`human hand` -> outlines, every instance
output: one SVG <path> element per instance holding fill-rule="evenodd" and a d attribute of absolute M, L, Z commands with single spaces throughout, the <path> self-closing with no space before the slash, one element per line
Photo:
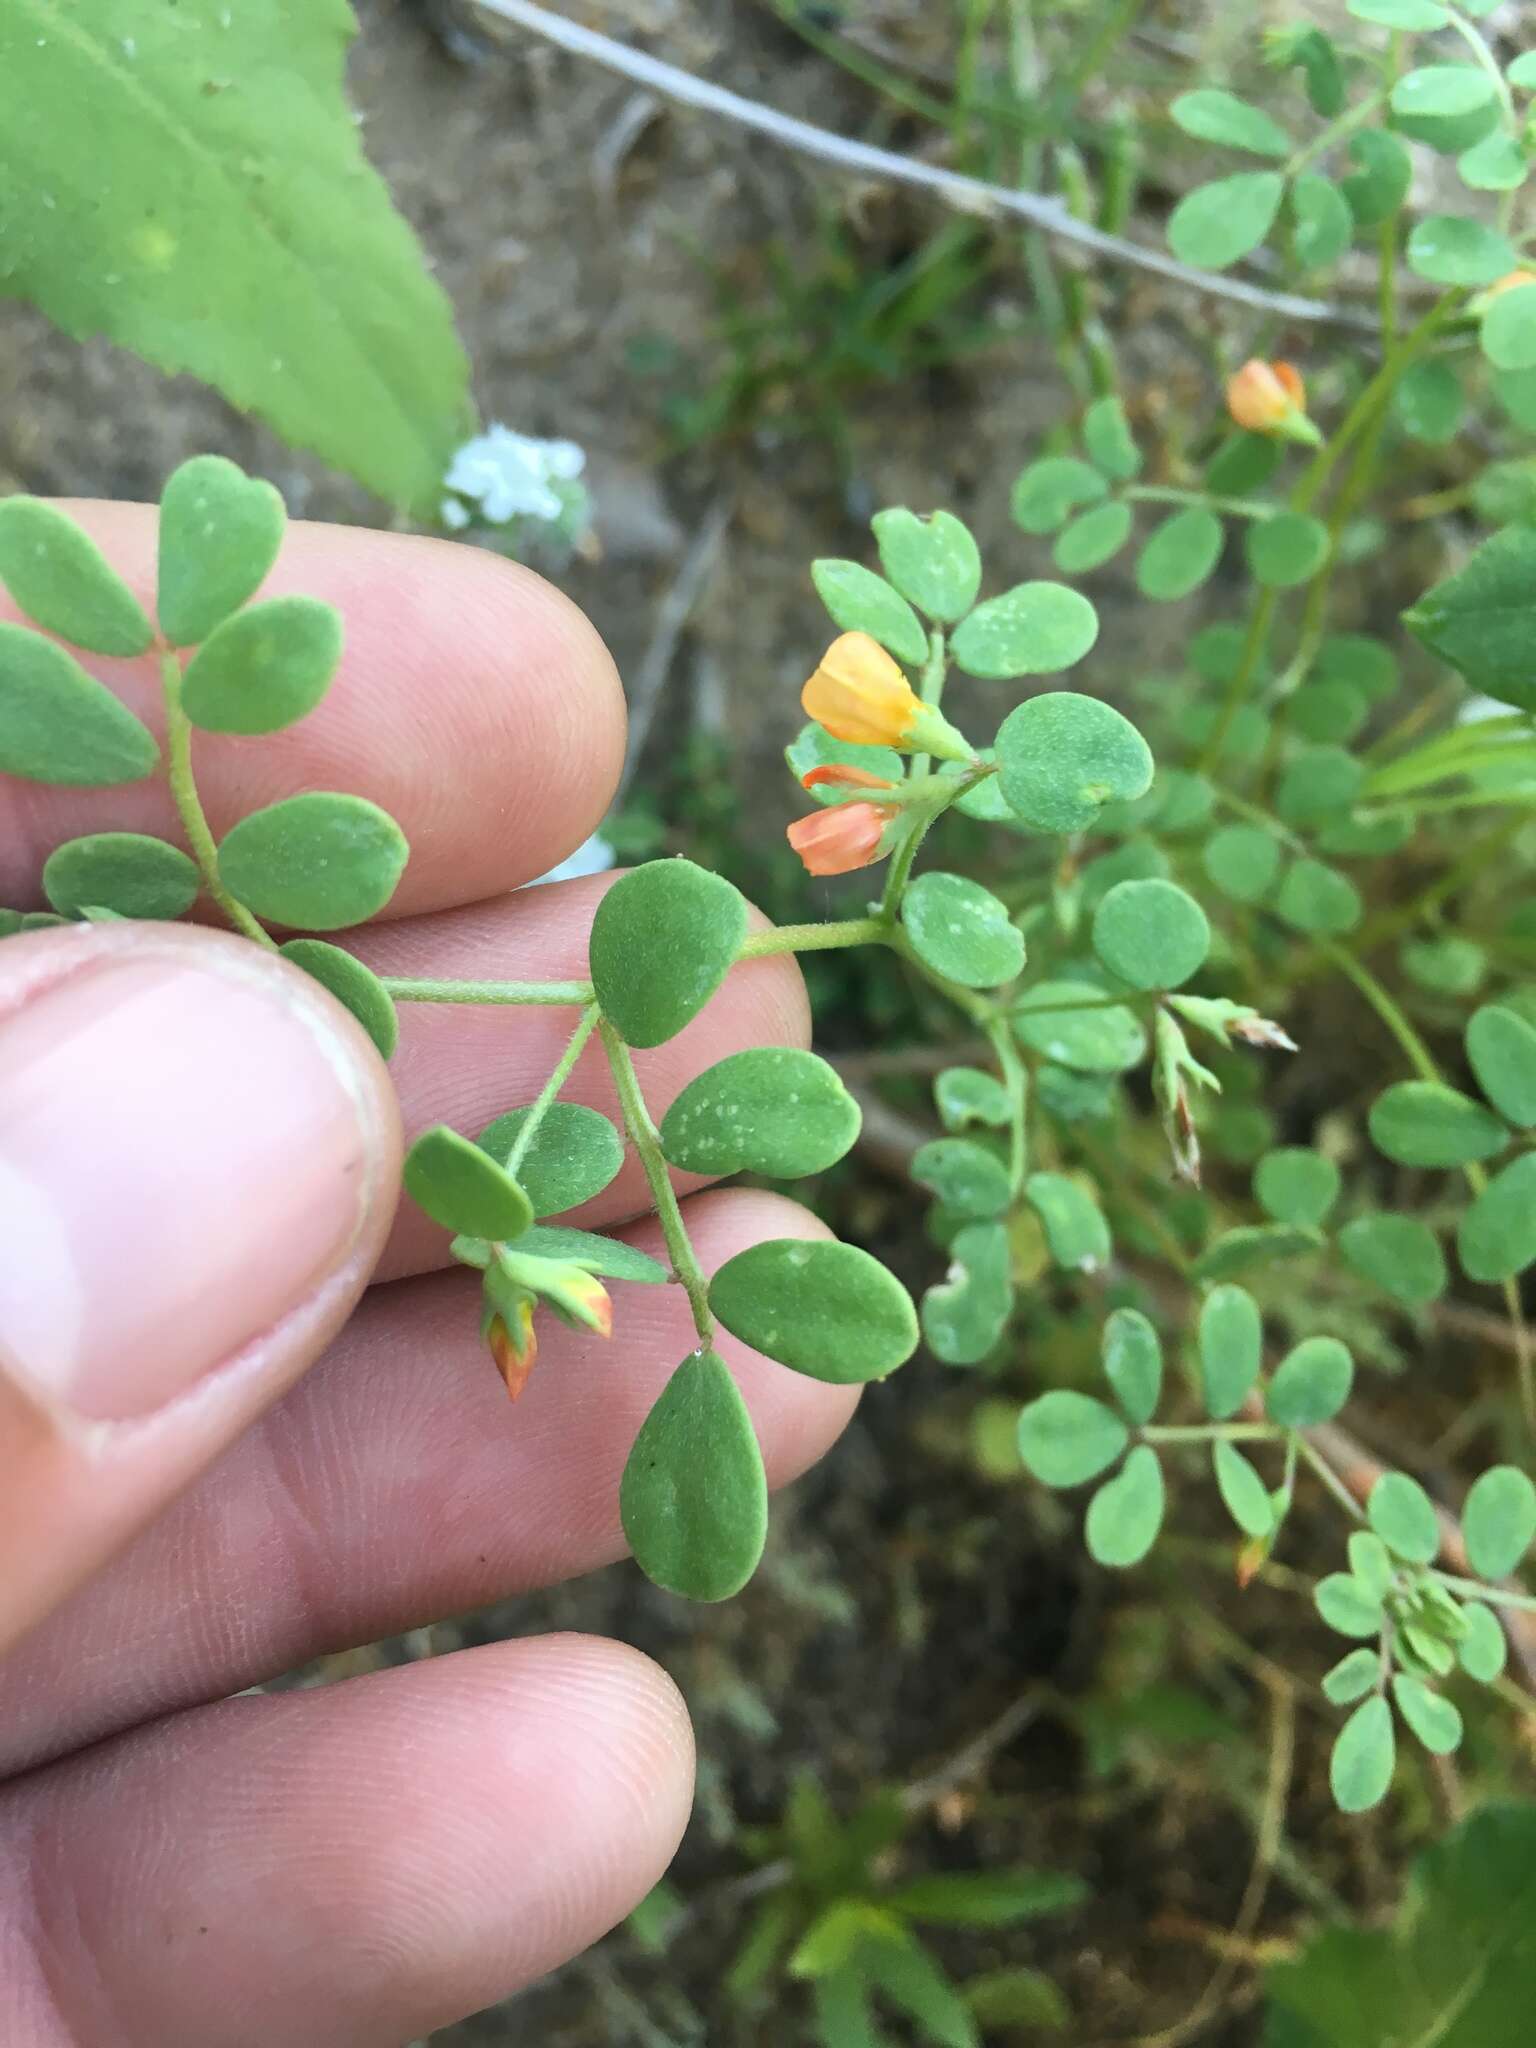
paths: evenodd
<path fill-rule="evenodd" d="M 445 1237 L 414 1211 L 394 1217 L 402 1135 L 442 1121 L 470 1131 L 537 1092 L 569 1028 L 561 1012 L 410 1007 L 388 1076 L 356 1025 L 301 973 L 243 941 L 200 928 L 100 923 L 27 934 L 0 943 L 0 1653 L 0 2041 L 7 2048 L 221 2048 L 226 2044 L 384 2048 L 498 1999 L 596 1939 L 666 1868 L 689 1809 L 693 1753 L 684 1708 L 664 1674 L 626 1647 L 574 1637 L 512 1640 L 309 1692 L 226 1697 L 310 1658 L 580 1572 L 621 1555 L 617 1475 L 645 1411 L 695 1337 L 681 1289 L 623 1289 L 612 1342 L 554 1327 L 515 1412 L 477 1340 L 477 1276 L 449 1267 Z M 295 529 L 267 588 L 327 597 L 343 609 L 349 646 L 335 687 L 305 723 L 260 742 L 200 737 L 200 781 L 216 833 L 253 807 L 318 784 L 373 797 L 401 821 L 414 851 L 387 922 L 354 936 L 358 954 L 386 974 L 579 976 L 600 879 L 508 893 L 570 852 L 602 816 L 622 759 L 623 699 L 605 651 L 579 614 L 539 580 L 486 554 L 425 541 L 311 527 Z M 753 1043 L 804 1043 L 808 1022 L 796 968 L 783 957 L 744 963 L 684 1034 L 637 1060 L 657 1110 L 702 1066 Z M 83 792 L 0 779 L 0 904 L 33 902 L 46 852 L 80 830 L 175 831 L 163 785 Z M 854 1393 L 787 1372 L 724 1338 L 777 1484 L 816 1458 L 846 1421 Z M 761 1237 L 820 1233 L 814 1218 L 775 1197 L 740 1191 L 690 1195 L 689 1231 L 709 1268 Z M 153 512 L 105 505 L 74 509 L 133 586 L 152 587 Z M 574 1221 L 609 1224 L 646 1205 L 634 1160 Z M 91 665 L 155 724 L 154 660 Z M 569 1095 L 611 1109 L 601 1060 L 582 1060 Z M 660 1234 L 643 1221 L 624 1233 L 655 1252 Z"/>

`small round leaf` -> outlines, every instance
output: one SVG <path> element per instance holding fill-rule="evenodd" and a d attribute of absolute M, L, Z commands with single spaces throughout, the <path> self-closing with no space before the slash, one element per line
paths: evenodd
<path fill-rule="evenodd" d="M 528 1119 L 531 1104 L 497 1116 L 479 1135 L 477 1145 L 499 1164 L 514 1172 L 538 1219 L 563 1213 L 593 1198 L 612 1182 L 623 1164 L 623 1143 L 613 1123 L 597 1110 L 581 1104 L 555 1101 L 546 1109 L 514 1170 L 509 1163 Z"/>
<path fill-rule="evenodd" d="M 1210 881 L 1227 896 L 1240 903 L 1251 904 L 1261 900 L 1272 885 L 1280 867 L 1281 848 L 1272 833 L 1251 825 L 1232 825 L 1215 832 L 1202 851 L 1202 865 Z"/>
<path fill-rule="evenodd" d="M 153 642 L 153 628 L 138 601 L 109 564 L 97 545 L 68 515 L 49 503 L 25 495 L 0 500 L 0 576 L 18 609 L 41 626 L 78 647 L 109 656 L 128 657 L 145 653 Z"/>
<path fill-rule="evenodd" d="M 1200 1309 L 1198 1340 L 1203 1391 L 1207 1413 L 1215 1420 L 1226 1420 L 1239 1410 L 1257 1382 L 1262 1364 L 1263 1338 L 1262 1321 L 1257 1303 L 1243 1288 L 1230 1284 L 1215 1286 Z"/>
<path fill-rule="evenodd" d="M 1218 1438 L 1212 1446 L 1214 1472 L 1221 1498 L 1240 1530 L 1251 1539 L 1268 1538 L 1274 1526 L 1275 1511 L 1269 1490 L 1250 1461 L 1230 1442 Z"/>
<path fill-rule="evenodd" d="M 182 684 L 182 705 L 191 724 L 206 731 L 251 736 L 275 732 L 305 717 L 323 698 L 341 656 L 342 622 L 336 608 L 313 598 L 293 596 L 274 599 L 240 610 L 213 631 L 190 660 Z"/>
<path fill-rule="evenodd" d="M 1014 1301 L 1008 1233 L 1003 1223 L 981 1222 L 968 1225 L 957 1232 L 949 1247 L 951 1264 L 945 1279 L 926 1290 L 921 1305 L 922 1332 L 934 1355 L 947 1364 L 968 1365 L 980 1362 L 994 1347 L 1006 1324 Z"/>
<path fill-rule="evenodd" d="M 1354 928 L 1363 913 L 1360 897 L 1353 883 L 1344 875 L 1322 863 L 1306 858 L 1295 861 L 1283 877 L 1274 905 L 1277 915 L 1297 929 L 1314 936 L 1337 936 Z"/>
<path fill-rule="evenodd" d="M 822 558 L 811 565 L 812 582 L 833 620 L 842 630 L 865 632 L 899 660 L 915 666 L 928 660 L 928 634 L 904 597 L 881 577 L 854 561 Z"/>
<path fill-rule="evenodd" d="M 405 1191 L 432 1220 L 457 1233 L 494 1242 L 516 1240 L 533 1220 L 531 1204 L 519 1185 L 477 1145 L 445 1125 L 426 1131 L 410 1148 L 404 1166 Z"/>
<path fill-rule="evenodd" d="M 1072 692 L 1051 692 L 1027 700 L 1009 713 L 998 732 L 996 748 L 1004 797 L 1015 814 L 1036 831 L 1064 834 L 1082 831 L 1093 823 L 1105 802 L 1131 801 L 1147 793 L 1155 767 L 1145 740 L 1130 722 L 1103 701 Z"/>
<path fill-rule="evenodd" d="M 886 577 L 902 597 L 930 617 L 946 624 L 960 620 L 975 602 L 981 579 L 981 561 L 977 545 L 967 526 L 947 511 L 936 511 L 925 519 L 902 507 L 878 512 L 871 522 Z"/>
<path fill-rule="evenodd" d="M 1018 1435 L 1020 1455 L 1029 1471 L 1041 1482 L 1056 1489 L 1075 1486 L 1097 1477 L 1119 1458 L 1130 1438 L 1125 1423 L 1105 1403 L 1070 1390 L 1054 1390 L 1028 1403 L 1020 1413 Z"/>
<path fill-rule="evenodd" d="M 1421 1486 L 1403 1473 L 1386 1473 L 1375 1483 L 1366 1505 L 1371 1529 L 1399 1556 L 1416 1564 L 1429 1565 L 1440 1549 L 1440 1528 L 1434 1505 Z"/>
<path fill-rule="evenodd" d="M 256 592 L 276 560 L 287 519 L 282 498 L 270 483 L 247 477 L 235 464 L 219 456 L 203 455 L 182 464 L 166 481 L 160 507 L 157 611 L 161 631 L 173 647 L 199 644 Z"/>
<path fill-rule="evenodd" d="M 1096 467 L 1117 481 L 1128 481 L 1137 475 L 1141 467 L 1141 458 L 1121 399 L 1112 393 L 1094 401 L 1085 412 L 1082 428 L 1085 447 Z"/>
<path fill-rule="evenodd" d="M 1168 222 L 1168 244 L 1182 262 L 1208 269 L 1223 270 L 1252 252 L 1266 237 L 1278 213 L 1285 188 L 1284 177 L 1278 172 L 1243 173 L 1195 188 L 1179 202 Z"/>
<path fill-rule="evenodd" d="M 1015 1033 L 1023 1045 L 1061 1066 L 1080 1073 L 1114 1075 L 1136 1066 L 1146 1053 L 1146 1032 L 1133 1010 L 1107 1000 L 1104 988 L 1090 982 L 1054 981 L 1039 983 L 1019 997 L 1012 1012 Z"/>
<path fill-rule="evenodd" d="M 1471 1567 L 1478 1576 L 1491 1581 L 1501 1580 L 1515 1570 L 1536 1536 L 1536 1488 L 1522 1469 L 1504 1464 L 1484 1472 L 1469 1491 L 1462 1515 L 1463 1535 Z"/>
<path fill-rule="evenodd" d="M 1225 531 L 1219 518 L 1205 506 L 1189 506 L 1171 515 L 1156 527 L 1141 549 L 1136 565 L 1136 582 L 1143 595 L 1156 602 L 1172 602 L 1189 595 L 1212 575 L 1221 554 Z"/>
<path fill-rule="evenodd" d="M 1308 1148 L 1288 1147 L 1267 1153 L 1259 1162 L 1254 1174 L 1254 1190 L 1259 1203 L 1274 1220 L 1314 1229 L 1325 1221 L 1340 1193 L 1341 1175 L 1333 1161 Z"/>
<path fill-rule="evenodd" d="M 1334 1743 L 1330 1763 L 1330 1784 L 1336 1804 L 1343 1813 L 1352 1814 L 1367 1811 L 1381 1802 L 1391 1783 L 1395 1762 L 1395 1739 L 1390 1708 L 1385 1698 L 1378 1694 L 1359 1705 L 1345 1723 Z"/>
<path fill-rule="evenodd" d="M 1321 1687 L 1325 1695 L 1334 1705 L 1350 1704 L 1377 1688 L 1381 1675 L 1381 1662 L 1379 1650 L 1363 1646 L 1347 1653 L 1324 1677 Z"/>
<path fill-rule="evenodd" d="M 0 772 L 42 783 L 78 787 L 103 787 L 142 780 L 153 773 L 159 761 L 159 749 L 148 730 L 111 691 L 84 670 L 66 650 L 25 627 L 0 622 Z"/>
<path fill-rule="evenodd" d="M 1061 1173 L 1036 1172 L 1024 1182 L 1024 1197 L 1040 1218 L 1053 1260 L 1070 1271 L 1095 1272 L 1107 1262 L 1111 1248 L 1109 1229 L 1100 1206 L 1086 1187 Z"/>
<path fill-rule="evenodd" d="M 1109 486 L 1100 470 L 1074 456 L 1047 457 L 1028 466 L 1015 481 L 1010 499 L 1013 519 L 1026 532 L 1037 536 L 1051 533 L 1061 526 L 1075 509 L 1103 499 Z"/>
<path fill-rule="evenodd" d="M 1406 245 L 1407 268 L 1432 283 L 1450 287 L 1474 287 L 1495 282 L 1517 268 L 1518 256 L 1508 237 L 1478 221 L 1459 215 L 1428 215 L 1414 225 Z"/>
<path fill-rule="evenodd" d="M 1052 551 L 1053 565 L 1064 574 L 1079 575 L 1097 569 L 1117 554 L 1129 537 L 1133 526 L 1133 509 L 1120 501 L 1094 507 L 1075 518 L 1058 536 Z"/>
<path fill-rule="evenodd" d="M 1489 306 L 1481 324 L 1480 341 L 1483 354 L 1496 369 L 1507 372 L 1520 372 L 1536 366 L 1536 285 L 1522 284 L 1500 293 Z"/>
<path fill-rule="evenodd" d="M 1200 970 L 1210 947 L 1210 929 L 1204 912 L 1194 898 L 1170 881 L 1155 879 L 1122 881 L 1108 891 L 1097 909 L 1092 929 L 1093 946 L 1101 962 L 1121 980 L 1138 990 L 1177 989 Z"/>
<path fill-rule="evenodd" d="M 689 1599 L 710 1602 L 728 1599 L 748 1581 L 761 1557 L 767 1530 L 767 1488 L 762 1458 L 747 1409 L 728 1367 L 713 1350 L 699 1350 L 681 1363 L 645 1419 L 627 1459 L 620 1485 L 620 1523 L 637 1562 L 656 1585 Z"/>
<path fill-rule="evenodd" d="M 728 1331 L 767 1356 L 813 1378 L 836 1384 L 854 1384 L 884 1377 L 909 1358 L 918 1341 L 917 1316 L 911 1300 L 898 1281 L 864 1251 L 838 1242 L 787 1239 L 762 1242 L 728 1260 L 713 1276 L 709 1296 L 711 1308 Z"/>
<path fill-rule="evenodd" d="M 901 911 L 902 921 L 917 958 L 938 974 L 967 988 L 993 988 L 1016 977 L 1025 962 L 1025 943 L 1003 903 L 980 884 L 960 875 L 932 871 L 921 874 L 905 892 Z"/>
<path fill-rule="evenodd" d="M 662 1148 L 670 1163 L 687 1172 L 722 1176 L 744 1171 L 787 1180 L 823 1172 L 847 1153 L 859 1134 L 861 1110 L 831 1065 L 810 1052 L 784 1048 L 760 1048 L 729 1055 L 692 1080 L 668 1108 L 660 1127 Z"/>
<path fill-rule="evenodd" d="M 1346 1405 L 1353 1379 L 1353 1363 L 1348 1349 L 1334 1337 L 1312 1337 L 1299 1342 L 1279 1365 L 1267 1391 L 1266 1406 L 1270 1419 L 1288 1428 L 1308 1428 L 1330 1420 Z"/>
<path fill-rule="evenodd" d="M 1426 1168 L 1456 1167 L 1485 1159 L 1505 1147 L 1509 1132 L 1482 1104 L 1438 1082 L 1412 1081 L 1394 1084 L 1373 1102 L 1369 1115 L 1370 1134 L 1379 1151 L 1398 1164 Z"/>
<path fill-rule="evenodd" d="M 322 940 L 303 938 L 288 941 L 279 951 L 323 986 L 353 1015 L 385 1060 L 391 1059 L 398 1040 L 398 1014 L 393 1000 L 380 978 L 351 954 Z"/>
<path fill-rule="evenodd" d="M 954 631 L 949 648 L 956 664 L 972 677 L 994 680 L 1055 673 L 1075 665 L 1094 646 L 1099 628 L 1097 613 L 1089 600 L 1067 586 L 1047 581 L 1027 582 L 977 606 Z"/>
<path fill-rule="evenodd" d="M 1458 1252 L 1463 1269 L 1471 1280 L 1493 1285 L 1515 1277 L 1536 1261 L 1536 1152 L 1523 1154 L 1495 1174 L 1459 1221 L 1457 1237 Z"/>
<path fill-rule="evenodd" d="M 1484 1684 L 1493 1683 L 1504 1671 L 1508 1653 L 1508 1641 L 1503 1628 L 1492 1610 L 1479 1602 L 1468 1602 L 1463 1611 L 1467 1631 L 1456 1648 L 1457 1659 L 1469 1676 Z"/>
<path fill-rule="evenodd" d="M 1106 1321 L 1102 1341 L 1102 1360 L 1105 1374 L 1125 1414 L 1138 1426 L 1151 1422 L 1160 1398 L 1163 1374 L 1162 1350 L 1156 1329 L 1145 1315 L 1133 1309 L 1116 1309 Z"/>
<path fill-rule="evenodd" d="M 629 1045 L 648 1049 L 675 1036 L 706 1006 L 734 962 L 746 931 L 747 911 L 744 899 L 730 883 L 682 858 L 652 861 L 623 876 L 604 896 L 594 918 L 590 943 L 591 972 L 597 997 L 606 1015 Z"/>
<path fill-rule="evenodd" d="M 1405 1722 L 1427 1751 L 1435 1755 L 1450 1754 L 1459 1747 L 1463 1734 L 1462 1717 L 1454 1704 L 1413 1675 L 1400 1672 L 1393 1677 L 1393 1694 Z"/>
<path fill-rule="evenodd" d="M 1337 1242 L 1342 1257 L 1355 1272 L 1407 1307 L 1425 1306 L 1444 1293 L 1448 1277 L 1445 1258 L 1434 1232 L 1420 1218 L 1392 1213 L 1380 1213 L 1355 1218 L 1340 1231 Z"/>
<path fill-rule="evenodd" d="M 1378 1637 L 1384 1622 L 1384 1611 L 1380 1597 L 1357 1577 L 1342 1572 L 1326 1575 L 1314 1589 L 1314 1603 L 1320 1616 L 1327 1626 L 1343 1636 L 1367 1639 Z"/>
<path fill-rule="evenodd" d="M 1270 518 L 1249 522 L 1244 548 L 1250 570 L 1259 583 L 1276 588 L 1288 588 L 1304 583 L 1317 573 L 1327 556 L 1330 543 L 1327 526 L 1310 516 L 1283 511 Z"/>
<path fill-rule="evenodd" d="M 1290 154 L 1293 146 L 1290 135 L 1266 113 L 1230 93 L 1219 89 L 1202 88 L 1179 94 L 1168 107 L 1172 120 L 1183 132 L 1201 140 L 1262 155 L 1284 157 Z"/>
<path fill-rule="evenodd" d="M 1476 1010 L 1466 1029 L 1466 1046 L 1469 1063 L 1482 1091 L 1499 1114 L 1522 1130 L 1536 1126 L 1536 1028 L 1514 1008 L 1490 1003 Z"/>
<path fill-rule="evenodd" d="M 179 918 L 191 908 L 201 884 L 197 866 L 184 851 L 159 839 L 131 833 L 102 833 L 74 839 L 56 848 L 43 866 L 43 889 L 54 910 L 73 918 L 92 908 L 106 908 L 125 918 L 168 920 Z"/>
<path fill-rule="evenodd" d="M 910 1162 L 910 1174 L 917 1183 L 932 1190 L 947 1209 L 967 1218 L 986 1219 L 998 1216 L 1010 1205 L 1012 1190 L 1007 1170 L 996 1154 L 974 1142 L 959 1138 L 942 1138 L 920 1146 Z"/>
<path fill-rule="evenodd" d="M 936 1078 L 934 1090 L 936 1106 L 946 1131 L 960 1133 L 973 1124 L 1006 1128 L 1012 1120 L 1012 1106 L 1008 1090 L 996 1076 L 978 1068 L 960 1066 L 943 1070 Z"/>
<path fill-rule="evenodd" d="M 1085 1543 L 1095 1562 L 1110 1568 L 1130 1568 L 1141 1562 L 1150 1551 L 1161 1528 L 1166 1504 L 1162 1469 L 1155 1450 L 1142 1443 L 1131 1450 L 1120 1472 L 1101 1486 L 1090 1500 L 1085 1526 Z"/>
<path fill-rule="evenodd" d="M 328 792 L 313 792 L 277 801 L 239 821 L 218 848 L 220 877 L 232 894 L 263 920 L 310 930 L 333 930 L 361 923 L 383 909 L 393 895 L 408 858 L 408 845 L 400 828 L 386 812 L 359 796 Z"/>

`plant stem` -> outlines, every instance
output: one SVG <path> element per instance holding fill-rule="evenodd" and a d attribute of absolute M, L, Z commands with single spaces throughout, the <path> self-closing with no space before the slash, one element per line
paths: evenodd
<path fill-rule="evenodd" d="M 1262 521 L 1274 518 L 1285 509 L 1278 504 L 1240 498 L 1216 496 L 1201 490 L 1167 486 L 1132 485 L 1122 489 L 1119 495 L 1125 501 L 1203 506 L 1233 516 Z"/>
<path fill-rule="evenodd" d="M 395 1001 L 449 1004 L 535 1006 L 583 1006 L 592 1002 L 594 993 L 591 981 L 539 982 L 482 982 L 384 977 L 383 985 Z"/>
<path fill-rule="evenodd" d="M 1362 1521 L 1366 1518 L 1364 1509 L 1320 1452 L 1301 1433 L 1295 1433 L 1294 1440 L 1301 1456 L 1352 1520 Z"/>
<path fill-rule="evenodd" d="M 233 926 L 246 937 L 271 949 L 276 944 L 250 911 L 233 896 L 220 879 L 217 847 L 197 790 L 192 760 L 192 727 L 181 704 L 182 672 L 176 655 L 167 649 L 161 651 L 161 674 L 167 725 L 168 784 L 181 825 L 210 895 Z"/>
<path fill-rule="evenodd" d="M 1324 941 L 1321 950 L 1355 985 L 1390 1032 L 1421 1079 L 1438 1084 L 1442 1077 L 1424 1042 L 1394 999 L 1370 971 L 1345 948 L 1334 941 Z"/>
<path fill-rule="evenodd" d="M 785 926 L 753 934 L 744 941 L 737 954 L 738 961 L 795 952 L 829 950 L 881 942 L 888 937 L 888 926 L 882 918 L 871 916 L 859 919 Z"/>
<path fill-rule="evenodd" d="M 1460 1577 L 1437 1570 L 1430 1574 L 1434 1581 L 1448 1590 L 1478 1598 L 1487 1603 L 1527 1612 L 1536 1612 L 1536 1597 L 1509 1592 L 1479 1580 Z M 1525 1695 L 1525 1705 L 1529 1710 L 1529 1698 Z"/>
<path fill-rule="evenodd" d="M 586 1007 L 560 1059 L 525 1116 L 505 1165 L 506 1170 L 514 1179 L 529 1150 L 545 1115 L 558 1096 L 599 1020 L 600 1010 L 594 1001 Z"/>
<path fill-rule="evenodd" d="M 1196 1425 L 1151 1425 L 1142 1427 L 1138 1433 L 1140 1438 L 1150 1443 L 1270 1441 L 1278 1441 L 1288 1433 L 1279 1425 L 1258 1422 L 1244 1423 L 1227 1422 Z"/>
<path fill-rule="evenodd" d="M 659 1133 L 647 1107 L 629 1050 L 606 1018 L 598 1026 L 614 1079 L 626 1130 L 642 1162 L 675 1277 L 687 1292 L 696 1330 L 704 1346 L 712 1342 L 715 1326 L 708 1302 L 708 1282 L 693 1250 L 661 1147 Z"/>
<path fill-rule="evenodd" d="M 997 1017 L 986 1025 L 986 1034 L 998 1063 L 1009 1098 L 1010 1110 L 1010 1186 L 1016 1198 L 1022 1189 L 1027 1169 L 1027 1127 L 1028 1075 L 1005 1019 Z"/>
<path fill-rule="evenodd" d="M 1198 771 L 1209 775 L 1219 762 L 1228 737 L 1249 693 L 1255 673 L 1262 658 L 1278 599 L 1277 591 L 1271 587 L 1263 591 L 1254 607 L 1238 662 L 1231 679 L 1216 722 L 1197 762 Z"/>

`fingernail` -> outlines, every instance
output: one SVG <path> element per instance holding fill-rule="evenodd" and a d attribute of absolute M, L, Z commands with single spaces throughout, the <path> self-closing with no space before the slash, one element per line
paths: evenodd
<path fill-rule="evenodd" d="M 109 1421 L 147 1415 L 183 1393 L 302 1303 L 354 1243 L 370 1203 L 383 1151 L 354 1049 L 328 1027 L 323 1008 L 262 961 L 247 962 L 231 947 L 95 961 L 42 989 L 0 1021 L 0 1366 L 80 1416 Z"/>

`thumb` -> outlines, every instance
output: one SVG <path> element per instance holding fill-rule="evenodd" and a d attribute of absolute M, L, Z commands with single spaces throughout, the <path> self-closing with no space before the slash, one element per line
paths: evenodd
<path fill-rule="evenodd" d="M 390 1223 L 398 1188 L 399 1116 L 382 1064 L 354 1022 L 306 975 L 245 941 L 196 928 L 108 922 L 0 940 L 0 1472 L 0 1650 L 77 1586 L 287 1389 L 341 1326 L 365 1285 Z"/>

